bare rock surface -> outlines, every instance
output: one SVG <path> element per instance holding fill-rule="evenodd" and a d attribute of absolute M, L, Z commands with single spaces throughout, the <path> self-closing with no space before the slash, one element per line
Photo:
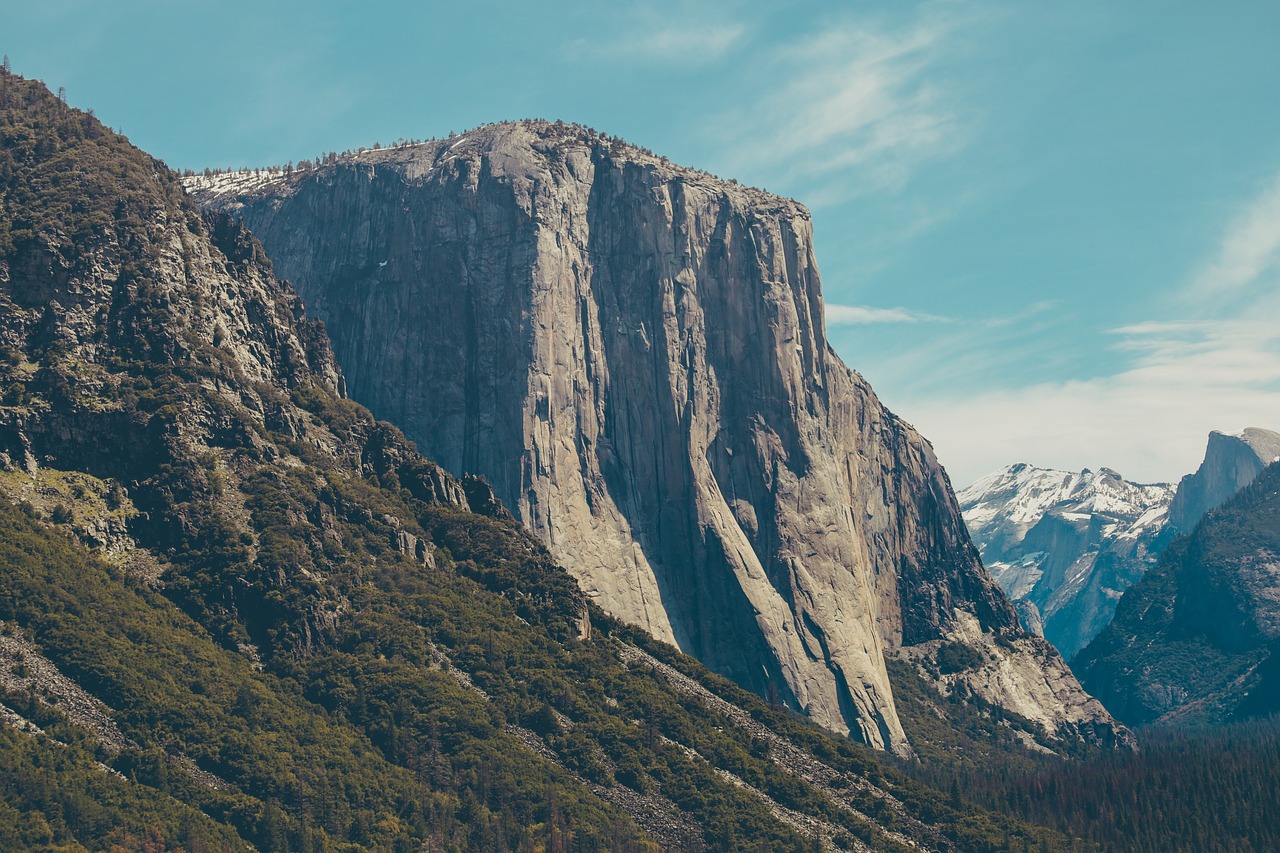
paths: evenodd
<path fill-rule="evenodd" d="M 667 640 L 741 684 L 878 747 L 909 753 L 885 669 L 886 651 L 948 637 L 961 617 L 985 634 L 1021 635 L 1016 616 L 969 543 L 950 484 L 926 440 L 881 405 L 865 381 L 841 362 L 827 343 L 809 212 L 800 204 L 691 170 L 581 127 L 530 121 L 489 126 L 449 140 L 353 154 L 326 166 L 290 174 L 195 177 L 187 185 L 203 205 L 242 217 L 328 330 L 352 397 L 398 425 L 431 457 L 455 473 L 478 472 L 604 609 Z M 1060 715 L 1062 700 L 1045 696 L 1044 718 Z M 1084 696 L 1067 672 L 1062 689 Z"/>
<path fill-rule="evenodd" d="M 71 721 L 92 733 L 101 744 L 112 752 L 118 752 L 131 745 L 110 716 L 113 712 L 97 699 L 61 673 L 55 664 L 42 655 L 37 647 L 26 639 L 18 626 L 0 622 L 0 681 L 0 688 L 18 693 L 28 694 L 45 704 L 55 706 Z"/>
<path fill-rule="evenodd" d="M 1169 510 L 1169 524 L 1181 533 L 1189 533 L 1206 513 L 1220 505 L 1252 481 L 1267 465 L 1280 460 L 1280 433 L 1251 426 L 1236 434 L 1230 434 L 1214 431 L 1210 433 L 1203 462 L 1194 474 L 1186 475 L 1179 484 Z"/>
<path fill-rule="evenodd" d="M 1031 636 L 990 635 L 971 617 L 958 613 L 956 627 L 949 639 L 920 644 L 903 651 L 902 657 L 921 666 L 920 675 L 933 679 L 940 692 L 946 695 L 972 695 L 989 704 L 998 706 L 1030 723 L 1021 731 L 1049 736 L 1067 744 L 1081 742 L 1133 748 L 1137 741 L 1125 727 L 1116 725 L 1102 703 L 1082 690 L 1076 677 L 1053 646 L 1042 638 Z M 970 665 L 951 669 L 928 665 L 943 660 L 939 654 L 944 648 L 962 643 L 974 653 Z M 1024 739 L 1028 746 L 1035 750 L 1033 743 Z"/>
<path fill-rule="evenodd" d="M 112 717 L 116 712 L 64 674 L 27 639 L 19 627 L 10 623 L 0 622 L 0 689 L 20 695 L 24 694 L 60 711 L 68 720 L 91 733 L 100 745 L 113 754 L 137 745 L 120 730 Z M 170 761 L 199 784 L 218 790 L 234 790 L 234 787 L 211 772 L 199 768 L 189 756 L 178 753 L 169 755 Z M 44 734 L 41 729 L 0 703 L 0 718 L 12 727 L 34 736 Z M 104 765 L 99 765 L 104 771 L 119 776 L 118 772 Z"/>

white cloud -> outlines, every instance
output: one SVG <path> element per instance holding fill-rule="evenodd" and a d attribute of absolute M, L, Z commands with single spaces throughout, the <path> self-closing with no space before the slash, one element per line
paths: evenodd
<path fill-rule="evenodd" d="M 1199 323 L 1151 324 L 1115 330 L 1120 339 L 1118 348 L 1137 356 L 1127 368 L 1109 376 L 958 395 L 934 395 L 902 401 L 898 412 L 910 420 L 932 441 L 958 487 L 1015 460 L 1064 469 L 1110 466 L 1132 479 L 1151 481 L 1175 480 L 1196 468 L 1209 430 L 1233 431 L 1251 425 L 1280 430 L 1280 326 L 1274 313 L 1261 318 Z"/>
<path fill-rule="evenodd" d="M 1176 305 L 1183 316 L 1128 325 L 1110 330 L 1123 365 L 1111 375 L 964 394 L 918 393 L 897 402 L 900 412 L 929 436 L 957 485 L 963 485 L 987 472 L 1016 461 L 1067 469 L 1108 465 L 1137 480 L 1175 480 L 1197 467 L 1209 430 L 1235 431 L 1248 425 L 1280 430 L 1280 231 L 1280 175 L 1227 226 L 1214 257 L 1192 276 Z M 981 346 L 975 352 L 950 362 L 950 370 L 962 369 L 982 358 Z"/>
<path fill-rule="evenodd" d="M 691 23 L 681 27 L 669 27 L 646 33 L 636 40 L 629 42 L 627 46 L 631 54 L 656 60 L 689 59 L 700 62 L 717 59 L 733 47 L 743 36 L 746 28 L 739 24 L 715 25 L 704 27 Z"/>
<path fill-rule="evenodd" d="M 754 182 L 782 185 L 814 207 L 840 202 L 867 190 L 901 187 L 920 163 L 952 151 L 962 144 L 963 134 L 934 68 L 956 23 L 936 11 L 945 7 L 929 6 L 924 18 L 897 30 L 850 17 L 826 26 L 823 31 L 782 46 L 762 64 L 762 95 L 750 107 L 725 114 L 714 122 L 724 139 L 727 172 L 747 176 Z"/>
<path fill-rule="evenodd" d="M 902 308 L 884 308 L 868 306 L 833 304 L 825 304 L 826 325 L 859 325 L 893 323 L 944 322 L 946 318 Z"/>
<path fill-rule="evenodd" d="M 1232 295 L 1258 282 L 1259 278 L 1269 272 L 1275 275 L 1280 264 L 1280 174 L 1277 174 L 1254 200 L 1245 208 L 1228 229 L 1220 243 L 1218 254 L 1196 277 L 1187 295 L 1194 299 Z"/>
<path fill-rule="evenodd" d="M 655 7 L 638 6 L 630 8 L 613 23 L 615 34 L 604 38 L 572 40 L 565 49 L 571 57 L 589 60 L 593 62 L 674 63 L 685 65 L 704 65 L 722 58 L 741 42 L 748 29 L 740 22 L 726 20 L 713 9 L 687 6 L 680 9 L 659 9 Z"/>
<path fill-rule="evenodd" d="M 1059 302 L 1036 302 L 1010 314 L 982 319 L 940 316 L 908 311 L 910 316 L 937 324 L 918 329 L 908 325 L 889 326 L 884 333 L 898 334 L 897 338 L 866 348 L 863 335 L 852 336 L 845 327 L 853 324 L 828 321 L 831 336 L 838 349 L 846 338 L 856 340 L 851 346 L 861 351 L 854 358 L 854 366 L 871 378 L 877 390 L 894 389 L 899 399 L 926 400 L 932 396 L 946 396 L 958 388 L 990 387 L 1006 378 L 1010 372 L 1010 362 L 1044 362 L 1047 336 L 1053 332 Z"/>

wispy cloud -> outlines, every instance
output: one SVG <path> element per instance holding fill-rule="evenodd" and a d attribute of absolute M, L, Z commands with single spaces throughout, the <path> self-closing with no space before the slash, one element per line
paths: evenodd
<path fill-rule="evenodd" d="M 591 39 L 578 38 L 566 45 L 566 52 L 570 57 L 598 62 L 657 63 L 674 63 L 690 66 L 704 65 L 719 60 L 737 46 L 747 33 L 747 27 L 712 8 L 687 6 L 675 9 L 639 5 L 629 8 L 614 21 L 614 35 Z"/>
<path fill-rule="evenodd" d="M 844 200 L 862 191 L 900 187 L 922 161 L 940 156 L 962 144 L 963 134 L 935 67 L 957 24 L 952 18 L 931 10 L 926 16 L 898 29 L 851 17 L 827 24 L 820 33 L 800 38 L 775 50 L 761 65 L 763 95 L 749 107 L 724 114 L 714 124 L 723 134 L 729 172 L 802 192 L 811 207 Z"/>
<path fill-rule="evenodd" d="M 923 321 L 932 321 L 928 327 L 920 327 L 903 318 L 897 325 L 881 324 L 876 330 L 883 338 L 869 343 L 864 330 L 850 334 L 851 323 L 833 322 L 828 313 L 828 326 L 838 349 L 845 342 L 856 351 L 855 366 L 871 378 L 878 389 L 891 390 L 896 400 L 925 400 L 952 395 L 957 388 L 990 387 L 1015 381 L 1027 364 L 1044 364 L 1053 356 L 1051 340 L 1056 330 L 1060 305 L 1054 302 L 1037 302 L 1005 315 L 983 318 L 949 317 L 907 310 L 908 317 Z"/>
<path fill-rule="evenodd" d="M 1280 430 L 1280 181 L 1279 177 L 1246 203 L 1226 227 L 1213 257 L 1189 278 L 1172 318 L 1128 324 L 1108 330 L 1110 346 L 1124 366 L 1107 375 L 1016 387 L 998 387 L 972 394 L 916 393 L 896 401 L 902 412 L 929 436 L 959 486 L 1014 460 L 1061 468 L 1109 465 L 1138 480 L 1173 480 L 1195 468 L 1210 430 L 1235 430 L 1250 425 Z M 975 353 L 952 361 L 952 365 L 972 364 L 984 352 L 980 346 Z"/>
<path fill-rule="evenodd" d="M 826 304 L 825 309 L 826 322 L 829 326 L 838 325 L 858 325 L 929 322 L 946 322 L 947 318 L 899 307 L 893 308 L 836 304 Z"/>
<path fill-rule="evenodd" d="M 1280 278 L 1280 174 L 1278 172 L 1228 227 L 1221 241 L 1218 253 L 1196 276 L 1187 295 L 1193 299 L 1220 296 L 1234 296 L 1269 273 L 1273 281 Z"/>
<path fill-rule="evenodd" d="M 932 440 L 958 486 L 963 485 L 989 471 L 1016 461 L 1069 469 L 1107 465 L 1138 481 L 1173 480 L 1195 469 L 1209 430 L 1235 430 L 1249 425 L 1280 429 L 1280 327 L 1261 318 L 1194 324 L 1154 324 L 1115 330 L 1119 347 L 1137 356 L 1125 369 L 1108 376 L 986 391 L 962 396 L 936 395 L 902 401 L 902 412 Z"/>

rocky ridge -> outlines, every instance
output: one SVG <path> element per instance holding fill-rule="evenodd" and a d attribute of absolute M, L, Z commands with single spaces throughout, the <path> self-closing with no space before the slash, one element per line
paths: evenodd
<path fill-rule="evenodd" d="M 1052 650 L 1026 651 L 1016 616 L 969 543 L 949 482 L 926 440 L 882 406 L 864 380 L 841 363 L 827 344 L 809 214 L 800 204 L 687 169 L 587 129 L 558 123 L 518 122 L 485 127 L 449 140 L 357 153 L 303 172 L 189 178 L 186 185 L 204 207 L 244 219 L 328 329 L 353 397 L 396 423 L 447 469 L 483 473 L 501 500 L 541 539 L 602 608 L 667 640 L 756 692 L 879 747 L 908 752 L 884 664 L 885 655 L 958 636 L 1041 680 L 1048 667 L 1071 700 L 1016 698 L 1006 681 L 985 685 L 996 704 L 1046 702 L 1035 716 L 1066 738 L 1110 723 L 1104 711 L 1090 705 Z"/>
<path fill-rule="evenodd" d="M 1012 601 L 1026 627 L 1049 640 L 1068 659 L 1109 622 L 1121 594 L 1153 564 L 1175 489 L 1170 484 L 1134 484 L 1107 467 L 1076 473 L 1043 469 L 1020 463 L 981 478 L 956 494 L 966 523 L 989 571 Z"/>

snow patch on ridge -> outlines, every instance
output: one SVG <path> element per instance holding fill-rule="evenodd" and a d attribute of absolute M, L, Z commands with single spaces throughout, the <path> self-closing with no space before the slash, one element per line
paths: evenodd
<path fill-rule="evenodd" d="M 251 169 L 249 170 L 193 175 L 182 178 L 182 182 L 188 193 L 205 193 L 216 196 L 240 194 L 261 188 L 284 180 L 287 176 L 283 171 L 263 169 Z"/>
<path fill-rule="evenodd" d="M 1139 484 L 1129 482 L 1111 468 L 1085 469 L 1078 473 L 1047 469 L 1019 463 L 985 476 L 957 494 L 963 517 L 992 577 L 1016 605 L 1030 631 L 1039 626 L 1068 657 L 1110 617 L 1116 599 L 1143 570 L 1150 559 L 1149 549 L 1165 526 L 1175 487 L 1169 484 Z"/>

